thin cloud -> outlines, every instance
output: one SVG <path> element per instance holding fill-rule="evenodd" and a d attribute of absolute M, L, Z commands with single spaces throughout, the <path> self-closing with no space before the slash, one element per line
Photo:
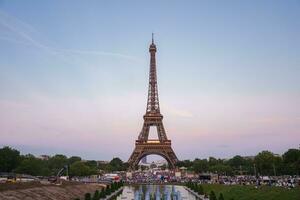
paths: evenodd
<path fill-rule="evenodd" d="M 141 62 L 141 60 L 136 58 L 136 57 L 123 54 L 110 52 L 99 51 L 85 50 L 81 50 L 65 49 L 59 49 L 60 52 L 65 52 L 77 54 L 84 54 L 93 55 L 110 56 L 117 57 L 127 59 L 127 60 L 131 60 L 137 62 Z"/>
<path fill-rule="evenodd" d="M 193 113 L 187 110 L 171 107 L 171 106 L 163 104 L 162 106 L 166 113 L 170 113 L 170 114 L 178 117 L 189 118 L 193 117 L 194 116 Z"/>
<path fill-rule="evenodd" d="M 16 18 L 11 16 L 4 12 L 0 10 L 0 24 L 5 27 L 9 30 L 17 35 L 23 39 L 21 41 L 17 39 L 5 36 L 0 36 L 0 40 L 3 40 L 17 44 L 30 45 L 43 50 L 53 55 L 61 56 L 62 59 L 71 64 L 74 60 L 74 55 L 82 54 L 89 55 L 109 56 L 127 60 L 135 62 L 141 62 L 141 60 L 133 56 L 128 55 L 119 53 L 102 51 L 86 50 L 67 49 L 57 48 L 47 45 L 41 42 L 34 37 L 31 33 L 38 33 L 35 28 L 28 24 Z"/>
<path fill-rule="evenodd" d="M 15 39 L 10 37 L 4 36 L 0 36 L 0 40 L 8 41 L 13 43 L 25 45 L 32 45 L 30 43 L 23 41 Z"/>
<path fill-rule="evenodd" d="M 25 24 L 23 21 L 22 26 L 19 22 L 21 21 L 16 19 L 9 16 L 10 15 L 4 14 L 1 10 L 0 13 L 0 24 L 7 28 L 11 31 L 15 33 L 30 44 L 38 48 L 52 52 L 51 50 L 52 49 L 47 46 L 39 42 L 29 35 L 29 31 L 24 27 L 29 27 L 29 25 L 25 26 L 23 25 Z M 13 41 L 12 39 L 11 41 Z"/>

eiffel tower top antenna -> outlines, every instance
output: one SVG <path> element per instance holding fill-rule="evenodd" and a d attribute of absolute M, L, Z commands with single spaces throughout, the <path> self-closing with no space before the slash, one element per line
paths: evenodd
<path fill-rule="evenodd" d="M 154 33 L 152 31 L 152 44 L 154 44 Z"/>

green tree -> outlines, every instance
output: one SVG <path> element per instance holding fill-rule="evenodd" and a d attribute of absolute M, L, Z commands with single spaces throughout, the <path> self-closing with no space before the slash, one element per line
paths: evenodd
<path fill-rule="evenodd" d="M 193 162 L 193 169 L 196 173 L 207 172 L 209 167 L 209 165 L 207 159 L 195 159 Z"/>
<path fill-rule="evenodd" d="M 81 161 L 82 160 L 81 157 L 77 156 L 73 156 L 69 158 L 68 161 L 69 166 L 70 165 L 76 162 L 77 161 Z"/>
<path fill-rule="evenodd" d="M 178 161 L 176 164 L 177 167 L 185 167 L 189 169 L 191 169 L 193 165 L 193 162 L 189 160 L 185 160 L 181 161 Z"/>
<path fill-rule="evenodd" d="M 210 166 L 209 171 L 224 175 L 232 175 L 233 173 L 232 168 L 230 166 L 222 164 L 215 164 L 217 165 Z"/>
<path fill-rule="evenodd" d="M 94 160 L 90 160 L 92 161 L 86 161 L 85 164 L 87 166 L 90 168 L 90 174 L 97 174 L 98 170 L 98 165 L 96 161 Z"/>
<path fill-rule="evenodd" d="M 296 149 L 289 149 L 288 151 L 284 153 L 282 157 L 283 157 L 283 161 L 285 168 L 284 172 L 287 174 L 292 175 L 299 175 L 300 173 L 300 150 Z"/>
<path fill-rule="evenodd" d="M 23 156 L 23 158 L 20 164 L 16 169 L 16 172 L 24 174 L 29 174 L 35 176 L 46 176 L 50 175 L 50 170 L 48 169 L 46 161 L 39 159 L 30 154 Z"/>
<path fill-rule="evenodd" d="M 228 161 L 228 163 L 233 169 L 238 170 L 240 169 L 240 167 L 245 165 L 246 163 L 245 159 L 239 155 L 237 155 L 235 156 Z"/>
<path fill-rule="evenodd" d="M 84 176 L 91 175 L 91 171 L 90 168 L 81 161 L 76 161 L 76 162 L 70 165 L 70 168 L 69 172 L 70 176 Z"/>
<path fill-rule="evenodd" d="M 97 162 L 94 160 L 88 160 L 90 161 L 86 161 L 85 164 L 90 167 L 93 168 L 97 168 Z"/>
<path fill-rule="evenodd" d="M 109 164 L 110 166 L 112 171 L 120 171 L 124 170 L 123 163 L 123 162 L 120 158 L 116 157 L 117 158 L 113 158 L 110 162 Z"/>
<path fill-rule="evenodd" d="M 49 167 L 52 172 L 53 173 L 55 174 L 66 165 L 68 164 L 68 160 L 66 156 L 64 155 L 58 154 L 52 157 L 48 160 Z"/>
<path fill-rule="evenodd" d="M 210 166 L 211 166 L 215 165 L 219 163 L 217 159 L 213 157 L 209 157 L 209 160 L 208 161 Z"/>
<path fill-rule="evenodd" d="M 0 172 L 10 172 L 14 170 L 19 164 L 21 159 L 20 156 L 20 152 L 17 150 L 11 148 L 7 146 L 6 146 L 0 149 Z"/>
<path fill-rule="evenodd" d="M 255 157 L 255 161 L 256 165 L 258 168 L 259 172 L 263 175 L 273 175 L 274 173 L 274 171 L 275 157 L 273 153 L 269 151 L 262 151 L 256 156 Z"/>

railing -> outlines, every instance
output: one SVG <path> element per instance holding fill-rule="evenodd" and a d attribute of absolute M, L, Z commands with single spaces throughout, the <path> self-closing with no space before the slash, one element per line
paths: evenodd
<path fill-rule="evenodd" d="M 197 199 L 204 200 L 209 200 L 209 199 L 204 197 L 204 195 L 200 195 L 194 191 L 189 188 L 184 186 L 185 189 L 194 195 Z"/>
<path fill-rule="evenodd" d="M 120 188 L 111 194 L 105 197 L 106 198 L 102 198 L 99 200 L 108 200 L 115 199 L 113 198 L 117 196 L 122 192 L 123 188 L 122 186 L 121 188 Z"/>
<path fill-rule="evenodd" d="M 167 145 L 171 145 L 171 140 L 165 140 L 161 141 L 156 139 L 150 139 L 145 141 L 143 140 L 136 140 L 135 144 L 147 144 L 151 145 L 152 144 L 156 145 L 158 144 Z"/>

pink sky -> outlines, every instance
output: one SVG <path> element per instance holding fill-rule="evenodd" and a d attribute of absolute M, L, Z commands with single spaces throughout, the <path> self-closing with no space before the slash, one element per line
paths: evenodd
<path fill-rule="evenodd" d="M 133 149 L 134 141 L 137 137 L 142 126 L 142 116 L 145 110 L 145 95 L 132 93 L 121 97 L 111 96 L 91 98 L 51 98 L 44 96 L 33 96 L 29 101 L 0 101 L 0 120 L 1 144 L 25 148 L 23 153 L 28 153 L 29 149 L 34 149 L 34 153 L 46 154 L 63 153 L 70 155 L 79 155 L 87 158 L 100 159 L 109 159 L 114 156 L 118 156 L 126 160 Z M 220 157 L 229 157 L 237 154 L 246 155 L 253 155 L 262 150 L 270 150 L 276 153 L 282 153 L 289 148 L 297 148 L 300 140 L 299 128 L 300 124 L 299 107 L 295 107 L 300 100 L 300 96 L 295 96 L 292 102 L 290 97 L 266 95 L 262 96 L 245 96 L 233 95 L 229 97 L 211 96 L 190 96 L 188 100 L 183 97 L 161 95 L 161 111 L 164 116 L 164 123 L 168 136 L 173 142 L 173 146 L 180 159 L 211 156 Z"/>

